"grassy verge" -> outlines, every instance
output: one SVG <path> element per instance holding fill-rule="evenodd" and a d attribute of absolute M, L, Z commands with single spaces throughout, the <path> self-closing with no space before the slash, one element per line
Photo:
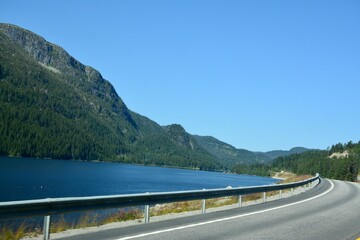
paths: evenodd
<path fill-rule="evenodd" d="M 143 212 L 139 209 L 131 209 L 127 210 L 121 209 L 114 213 L 109 214 L 105 216 L 96 215 L 88 213 L 85 213 L 75 222 L 70 223 L 65 220 L 63 216 L 56 222 L 51 224 L 50 231 L 51 233 L 55 233 L 64 231 L 68 229 L 76 229 L 94 226 L 98 226 L 110 223 L 117 222 L 121 222 L 131 220 L 139 219 L 143 218 Z"/>
<path fill-rule="evenodd" d="M 138 209 L 134 209 L 126 210 L 122 209 L 114 213 L 108 214 L 106 217 L 102 216 L 91 214 L 87 212 L 81 215 L 76 222 L 72 222 L 66 221 L 64 215 L 61 215 L 56 221 L 51 223 L 50 229 L 50 233 L 56 233 L 64 231 L 70 229 L 76 229 L 94 226 L 98 226 L 103 225 L 108 223 L 119 222 L 138 219 L 143 219 L 143 212 Z M 0 228 L 0 240 L 18 240 L 25 237 L 29 238 L 38 236 L 42 234 L 42 227 L 29 223 L 25 220 L 24 222 L 19 225 L 14 226 L 12 225 L 5 225 Z"/>
<path fill-rule="evenodd" d="M 158 216 L 177 213 L 188 212 L 192 211 L 201 210 L 201 200 L 195 200 L 193 201 L 178 202 L 172 203 L 158 204 L 151 208 L 150 212 L 150 216 Z M 206 200 L 206 208 L 214 208 L 223 206 L 230 205 L 237 203 L 238 199 L 237 197 L 224 197 L 220 198 L 210 199 Z"/>

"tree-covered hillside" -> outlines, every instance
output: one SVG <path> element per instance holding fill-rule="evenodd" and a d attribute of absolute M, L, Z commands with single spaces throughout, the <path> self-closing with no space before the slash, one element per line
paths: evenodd
<path fill-rule="evenodd" d="M 296 154 L 284 157 L 280 157 L 273 161 L 271 168 L 274 170 L 285 170 L 300 174 L 312 174 L 319 173 L 322 177 L 338 179 L 352 181 L 356 182 L 360 167 L 360 142 L 356 144 L 351 142 L 344 144 L 340 143 L 332 146 L 328 151 L 310 151 L 300 154 Z"/>
<path fill-rule="evenodd" d="M 22 51 L 23 50 L 0 32 L 0 75 L 0 131 L 1 139 L 0 154 L 5 155 L 58 158 L 67 159 L 105 159 L 109 154 L 118 155 L 127 153 L 130 149 L 126 146 L 126 142 L 119 139 L 116 135 L 123 135 L 121 129 L 111 128 L 113 124 L 105 107 L 95 110 L 90 102 L 100 105 L 98 101 L 93 100 L 91 94 L 83 91 L 79 88 L 75 89 L 72 85 L 67 83 L 68 78 L 64 75 L 48 70 Z M 125 124 L 130 128 L 131 124 Z"/>
<path fill-rule="evenodd" d="M 308 151 L 298 154 L 294 154 L 276 158 L 272 163 L 266 164 L 237 165 L 233 167 L 233 172 L 240 173 L 257 175 L 270 176 L 273 172 L 288 171 L 298 174 L 309 174 L 314 175 L 318 173 L 323 177 L 351 181 L 357 181 L 360 168 L 360 142 L 356 144 L 351 142 L 344 144 L 339 143 L 326 150 L 314 150 Z"/>
<path fill-rule="evenodd" d="M 173 135 L 153 121 L 129 110 L 108 81 L 102 78 L 101 74 L 94 69 L 79 62 L 60 47 L 29 31 L 10 24 L 0 24 L 0 155 L 22 156 L 47 158 L 118 161 L 133 163 L 163 165 L 212 170 L 221 169 L 221 165 L 216 158 L 202 149 L 179 145 Z"/>

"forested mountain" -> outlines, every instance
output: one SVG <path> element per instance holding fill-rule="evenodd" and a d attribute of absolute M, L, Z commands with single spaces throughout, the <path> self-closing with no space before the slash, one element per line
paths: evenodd
<path fill-rule="evenodd" d="M 10 25 L 0 24 L 0 114 L 1 154 L 70 159 L 105 159 L 110 153 L 118 157 L 128 153 L 130 149 L 127 144 L 136 131 L 137 127 L 125 105 L 117 95 L 110 83 L 104 80 L 97 71 L 78 62 L 59 47 L 47 42 L 42 38 L 26 30 Z M 121 140 L 118 136 L 122 136 L 126 141 Z"/>
<path fill-rule="evenodd" d="M 218 159 L 198 147 L 193 148 L 177 143 L 172 131 L 168 131 L 153 121 L 129 110 L 108 81 L 104 79 L 98 71 L 79 62 L 60 47 L 29 31 L 13 25 L 5 24 L 0 24 L 0 138 L 0 155 L 24 156 L 48 158 L 119 161 L 135 163 L 163 165 L 205 169 L 222 169 Z"/>
<path fill-rule="evenodd" d="M 211 137 L 203 137 L 188 134 L 181 125 L 175 124 L 167 126 L 161 126 L 146 117 L 129 110 L 110 83 L 102 77 L 100 73 L 91 67 L 84 65 L 71 56 L 62 48 L 29 31 L 10 24 L 0 24 L 0 155 L 64 159 L 116 161 L 149 165 L 171 166 L 210 170 L 219 170 L 232 169 L 234 165 L 249 166 L 256 164 L 269 163 L 273 158 L 307 150 L 302 148 L 296 148 L 289 151 L 255 152 L 239 149 Z M 301 168 L 292 164 L 290 168 L 300 172 Z M 274 166 L 279 167 L 282 160 L 277 159 Z M 337 145 L 336 150 L 341 147 Z"/>

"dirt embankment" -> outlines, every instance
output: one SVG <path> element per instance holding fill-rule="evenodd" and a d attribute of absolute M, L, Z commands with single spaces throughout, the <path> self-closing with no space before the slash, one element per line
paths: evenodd
<path fill-rule="evenodd" d="M 349 151 L 347 150 L 342 153 L 336 152 L 330 155 L 329 158 L 345 158 L 349 156 Z"/>
<path fill-rule="evenodd" d="M 278 179 L 283 180 L 284 180 L 295 177 L 297 175 L 295 174 L 290 172 L 282 171 L 280 172 L 275 172 L 274 176 L 271 177 Z"/>

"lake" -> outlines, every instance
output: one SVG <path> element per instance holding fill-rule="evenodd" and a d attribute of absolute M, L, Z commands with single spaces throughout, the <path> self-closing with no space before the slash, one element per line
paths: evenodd
<path fill-rule="evenodd" d="M 279 180 L 263 177 L 231 174 L 170 168 L 141 166 L 117 163 L 93 162 L 24 158 L 0 157 L 0 201 L 10 201 L 49 198 L 66 197 L 73 197 L 106 195 L 172 191 L 209 189 L 230 187 L 267 185 L 275 183 Z"/>

